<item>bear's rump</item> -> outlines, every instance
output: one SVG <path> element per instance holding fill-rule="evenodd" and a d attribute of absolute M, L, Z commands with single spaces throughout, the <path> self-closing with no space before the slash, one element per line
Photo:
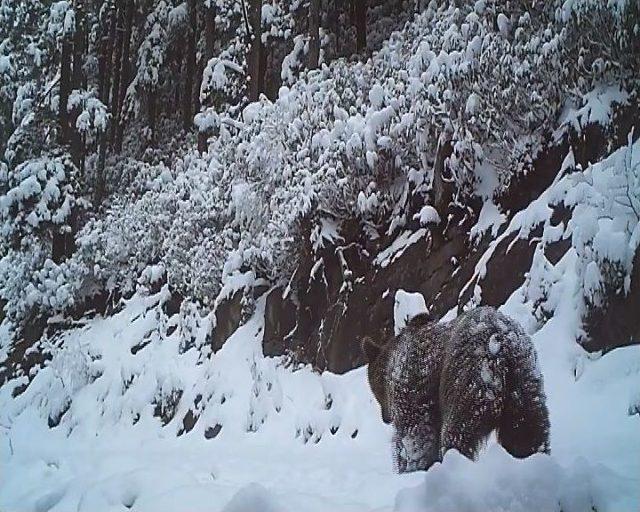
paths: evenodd
<path fill-rule="evenodd" d="M 454 328 L 445 346 L 440 382 L 439 395 L 443 420 L 452 415 L 472 415 L 487 421 L 497 421 L 502 410 L 508 356 L 511 350 L 508 334 L 490 324 L 472 324 L 462 325 L 460 330 Z"/>

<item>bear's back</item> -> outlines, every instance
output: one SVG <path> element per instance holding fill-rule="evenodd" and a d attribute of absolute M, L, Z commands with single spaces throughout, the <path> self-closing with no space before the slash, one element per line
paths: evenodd
<path fill-rule="evenodd" d="M 475 359 L 486 357 L 490 359 L 509 356 L 520 359 L 535 356 L 531 341 L 520 325 L 491 306 L 482 306 L 462 313 L 450 322 L 436 322 L 427 314 L 420 314 L 411 319 L 403 330 L 392 340 L 388 370 L 402 376 L 404 380 L 417 378 L 426 371 L 431 371 L 436 364 L 431 362 L 434 358 L 445 364 L 461 363 L 460 359 L 471 355 Z"/>
<path fill-rule="evenodd" d="M 445 351 L 449 354 L 454 354 L 460 351 L 468 352 L 472 350 L 476 356 L 486 355 L 490 357 L 497 356 L 502 351 L 513 353 L 528 353 L 531 348 L 531 341 L 520 325 L 491 306 L 483 306 L 463 313 L 447 324 L 447 338 Z"/>
<path fill-rule="evenodd" d="M 447 335 L 443 352 L 443 360 L 440 385 L 441 401 L 451 408 L 467 406 L 471 403 L 478 408 L 485 406 L 494 408 L 497 415 L 502 405 L 501 400 L 505 384 L 509 378 L 508 372 L 519 367 L 537 368 L 534 349 L 531 340 L 517 323 L 490 306 L 484 306 L 463 313 L 455 319 L 448 323 Z M 458 393 L 462 389 L 466 390 L 464 394 Z M 457 396 L 451 390 L 457 390 Z M 469 402 L 465 406 L 461 401 Z"/>

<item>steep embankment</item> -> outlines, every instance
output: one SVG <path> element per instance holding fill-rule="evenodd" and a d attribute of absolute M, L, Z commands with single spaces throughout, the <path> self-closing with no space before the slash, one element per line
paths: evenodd
<path fill-rule="evenodd" d="M 640 142 L 621 148 L 599 163 L 570 173 L 571 160 L 566 157 L 551 185 L 530 205 L 516 213 L 476 261 L 474 274 L 488 280 L 492 275 L 487 263 L 510 233 L 526 234 L 541 223 L 541 233 L 530 239 L 536 250 L 525 280 L 506 300 L 501 310 L 518 320 L 533 337 L 540 357 L 551 417 L 552 456 L 538 455 L 522 461 L 510 458 L 493 440 L 475 464 L 452 452 L 426 474 L 393 475 L 389 445 L 391 431 L 381 422 L 362 368 L 340 375 L 313 372 L 310 367 L 285 365 L 285 357 L 264 357 L 262 349 L 267 295 L 258 300 L 255 314 L 210 357 L 206 348 L 214 314 L 189 316 L 169 309 L 170 295 L 166 287 L 155 293 L 138 292 L 113 316 L 81 320 L 78 325 L 39 343 L 39 349 L 52 354 L 48 365 L 30 375 L 11 380 L 0 389 L 0 458 L 5 471 L 0 487 L 0 509 L 28 511 L 105 510 L 241 510 L 245 507 L 279 511 L 310 510 L 483 510 L 487 509 L 581 511 L 593 506 L 599 511 L 635 510 L 640 502 L 640 395 L 640 346 L 622 347 L 602 356 L 585 352 L 575 340 L 582 329 L 586 293 L 597 291 L 588 287 L 595 257 L 585 263 L 585 246 L 625 262 L 638 235 L 632 209 L 606 199 L 615 181 L 640 164 Z M 397 293 L 396 321 L 423 307 L 419 296 Z M 544 258 L 545 242 L 568 239 L 566 252 L 554 261 Z M 562 225 L 551 222 L 556 203 L 571 209 Z M 477 298 L 477 279 L 467 280 Z M 592 225 L 593 214 L 601 221 Z"/>
<path fill-rule="evenodd" d="M 633 312 L 640 296 L 640 266 L 632 264 L 637 245 L 638 198 L 627 199 L 627 189 L 633 190 L 638 170 L 614 159 L 603 165 L 617 167 L 589 185 L 580 180 L 592 180 L 588 167 L 618 148 L 627 147 L 625 155 L 632 154 L 629 145 L 640 133 L 634 126 L 639 123 L 638 97 L 614 86 L 598 88 L 586 97 L 582 106 L 566 109 L 548 145 L 533 161 L 534 171 L 513 184 L 505 194 L 492 198 L 491 193 L 473 210 L 452 209 L 448 220 L 423 224 L 414 219 L 394 236 L 372 242 L 365 239 L 349 223 L 338 233 L 329 230 L 318 253 L 304 253 L 296 276 L 295 289 L 275 288 L 267 298 L 266 312 L 265 353 L 273 355 L 289 351 L 302 361 L 340 373 L 363 363 L 358 340 L 365 335 L 380 339 L 391 334 L 395 290 L 400 289 L 421 293 L 433 318 L 440 318 L 451 310 L 476 305 L 502 305 L 516 289 L 532 280 L 530 269 L 558 263 L 573 246 L 579 253 L 580 276 L 575 293 L 585 295 L 580 309 L 584 322 L 580 340 L 589 351 L 607 350 L 628 344 L 640 337 L 640 324 Z M 608 232 L 623 238 L 615 243 L 629 243 L 628 249 L 610 253 L 602 244 Z M 553 309 L 541 295 L 536 306 L 540 320 L 552 313 Z M 419 204 L 408 208 L 407 218 L 420 217 L 423 207 Z M 484 177 L 489 188 L 495 177 L 489 170 Z M 598 274 L 584 275 L 589 264 Z M 537 282 L 532 288 L 549 286 Z M 602 220 L 614 216 L 615 222 Z M 630 281 L 623 285 L 623 275 Z M 576 186 L 581 192 L 570 192 Z"/>

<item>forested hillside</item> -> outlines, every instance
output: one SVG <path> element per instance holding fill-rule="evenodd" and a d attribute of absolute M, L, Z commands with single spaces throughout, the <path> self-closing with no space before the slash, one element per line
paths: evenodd
<path fill-rule="evenodd" d="M 476 510 L 637 510 L 640 484 L 640 352 L 640 3 L 636 0 L 156 0 L 0 0 L 0 510 L 179 510 L 237 510 L 330 509 Z M 492 444 L 477 466 L 454 455 L 426 474 L 394 475 L 388 453 L 388 435 L 364 380 L 361 338 L 387 339 L 418 312 L 443 321 L 477 305 L 494 305 L 523 324 L 538 349 L 551 403 L 552 455 L 516 461 Z M 473 483 L 464 493 L 456 489 L 456 472 Z M 287 456 L 298 476 L 288 481 Z M 109 450 L 121 443 L 122 456 Z"/>

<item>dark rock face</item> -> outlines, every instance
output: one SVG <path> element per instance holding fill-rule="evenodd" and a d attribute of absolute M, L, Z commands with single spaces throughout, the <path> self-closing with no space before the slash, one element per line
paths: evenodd
<path fill-rule="evenodd" d="M 220 433 L 222 429 L 222 425 L 218 424 L 217 424 L 213 427 L 208 427 L 205 431 L 204 435 L 206 439 L 212 439 L 216 437 Z"/>
<path fill-rule="evenodd" d="M 588 337 L 583 346 L 590 351 L 602 350 L 606 352 L 618 346 L 624 346 L 640 342 L 640 250 L 637 250 L 634 258 L 630 289 L 628 294 L 620 293 L 610 293 L 606 300 L 606 308 L 591 310 L 585 321 L 585 327 Z"/>
<path fill-rule="evenodd" d="M 217 307 L 215 312 L 216 324 L 210 335 L 212 348 L 215 353 L 222 347 L 224 343 L 235 331 L 240 325 L 243 319 L 243 291 L 236 291 L 231 298 L 221 301 Z"/>
<path fill-rule="evenodd" d="M 440 318 L 453 308 L 461 308 L 472 296 L 475 281 L 465 287 L 474 274 L 475 266 L 492 241 L 488 235 L 474 245 L 469 242 L 469 231 L 479 212 L 479 205 L 472 205 L 471 212 L 461 212 L 450 206 L 443 219 L 451 215 L 444 230 L 434 226 L 383 268 L 374 259 L 394 241 L 382 235 L 377 241 L 364 240 L 361 228 L 353 223 L 341 226 L 342 241 L 337 245 L 329 245 L 316 254 L 307 247 L 301 250 L 300 262 L 290 297 L 282 299 L 280 291 L 273 291 L 267 301 L 265 324 L 265 353 L 269 355 L 289 353 L 298 361 L 312 364 L 318 369 L 342 373 L 364 363 L 358 341 L 366 336 L 376 339 L 386 339 L 393 331 L 393 309 L 395 292 L 399 289 L 423 294 L 431 317 Z M 580 136 L 569 132 L 561 142 L 551 145 L 534 159 L 532 172 L 510 187 L 509 192 L 498 200 L 509 219 L 535 199 L 553 182 L 569 149 L 573 150 L 577 163 L 585 166 L 625 143 L 630 129 L 640 116 L 636 98 L 631 104 L 618 110 L 614 123 L 607 133 L 598 125 L 585 128 Z M 531 240 L 540 235 L 542 226 L 538 226 L 524 239 L 516 239 L 517 234 L 506 237 L 498 246 L 487 264 L 486 274 L 477 280 L 482 292 L 480 305 L 500 306 L 523 283 L 531 265 L 535 247 Z M 590 338 L 585 347 L 590 350 L 610 349 L 640 338 L 640 324 L 634 311 L 640 311 L 640 263 L 634 266 L 634 276 L 631 293 L 625 297 L 612 295 L 605 310 L 591 312 L 585 326 Z M 545 255 L 551 263 L 557 263 L 570 247 L 570 240 L 561 240 L 545 246 Z M 557 206 L 551 219 L 553 226 L 566 221 L 571 213 L 562 206 Z M 418 208 L 410 203 L 407 218 L 411 219 Z M 406 228 L 415 234 L 421 226 L 410 224 Z"/>
<path fill-rule="evenodd" d="M 192 410 L 188 410 L 186 414 L 183 419 L 183 424 L 177 435 L 179 436 L 189 432 L 192 430 L 196 423 L 198 418 L 194 414 Z"/>
<path fill-rule="evenodd" d="M 32 368 L 43 365 L 47 358 L 43 352 L 37 348 L 40 340 L 47 327 L 47 319 L 40 315 L 33 314 L 27 322 L 21 332 L 21 336 L 18 342 L 12 348 L 9 352 L 7 359 L 0 364 L 0 386 L 14 376 L 29 375 Z M 16 390 L 15 394 L 21 392 L 26 386 L 26 385 Z"/>
<path fill-rule="evenodd" d="M 430 300 L 429 306 L 436 315 L 442 315 L 457 304 L 457 293 L 470 276 L 477 257 L 469 257 L 463 232 L 458 230 L 450 240 L 441 239 L 435 248 L 432 235 L 426 232 L 425 236 L 406 248 L 390 265 L 381 268 L 361 245 L 353 243 L 345 247 L 333 247 L 322 254 L 320 263 L 315 266 L 315 274 L 295 290 L 296 299 L 282 299 L 280 289 L 272 291 L 266 301 L 264 351 L 269 355 L 291 351 L 298 360 L 311 363 L 317 368 L 342 373 L 364 363 L 358 342 L 365 334 L 386 337 L 393 333 L 393 309 L 395 292 L 399 289 L 421 293 Z M 455 264 L 456 259 L 468 261 L 465 268 Z"/>
<path fill-rule="evenodd" d="M 289 334 L 293 331 L 296 326 L 296 306 L 289 297 L 283 297 L 284 290 L 280 287 L 276 287 L 270 291 L 266 299 L 265 312 L 265 329 L 263 337 L 263 351 L 265 355 L 270 356 L 282 354 L 284 346 L 286 345 Z"/>

